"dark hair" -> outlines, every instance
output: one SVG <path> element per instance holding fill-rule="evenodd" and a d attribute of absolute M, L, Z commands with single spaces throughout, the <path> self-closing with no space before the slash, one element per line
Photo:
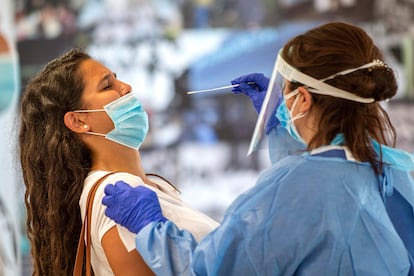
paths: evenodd
<path fill-rule="evenodd" d="M 308 145 L 309 149 L 330 143 L 337 134 L 343 133 L 346 144 L 358 160 L 371 163 L 376 173 L 381 172 L 383 165 L 382 158 L 375 153 L 371 141 L 373 139 L 384 145 L 395 145 L 396 137 L 395 130 L 386 112 L 377 101 L 381 101 L 392 98 L 397 93 L 397 84 L 393 71 L 385 65 L 360 70 L 344 75 L 340 75 L 326 81 L 331 85 L 365 98 L 374 98 L 376 102 L 368 104 L 360 103 L 324 95 L 312 94 L 313 106 L 317 111 L 319 119 L 318 133 L 313 137 Z M 359 27 L 345 23 L 335 22 L 322 25 L 292 39 L 283 48 L 282 56 L 288 63 L 302 72 L 317 79 L 322 79 L 344 70 L 358 67 L 378 59 L 383 60 L 382 54 L 365 31 Z M 292 90 L 303 85 L 292 82 L 290 89 Z"/>
<path fill-rule="evenodd" d="M 91 167 L 90 152 L 76 135 L 64 125 L 64 114 L 69 111 L 79 109 L 81 105 L 81 99 L 84 83 L 79 69 L 82 62 L 91 58 L 85 53 L 74 49 L 48 63 L 42 71 L 29 82 L 24 92 L 21 105 L 21 123 L 19 137 L 20 157 L 24 181 L 26 187 L 25 198 L 25 203 L 27 211 L 27 231 L 31 246 L 31 251 L 34 261 L 34 275 L 72 275 L 78 241 L 82 224 L 80 212 L 79 202 L 84 180 Z"/>

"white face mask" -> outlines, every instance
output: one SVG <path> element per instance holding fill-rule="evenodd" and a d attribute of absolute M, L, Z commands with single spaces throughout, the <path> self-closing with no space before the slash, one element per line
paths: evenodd
<path fill-rule="evenodd" d="M 14 99 L 14 95 L 18 93 L 18 84 L 16 68 L 17 66 L 17 61 L 13 58 L 12 54 L 0 54 L 0 112 L 1 112 L 8 108 L 11 104 L 13 99 Z"/>

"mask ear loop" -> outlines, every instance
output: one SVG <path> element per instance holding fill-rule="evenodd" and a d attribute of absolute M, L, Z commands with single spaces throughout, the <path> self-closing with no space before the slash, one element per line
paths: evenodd
<path fill-rule="evenodd" d="M 103 112 L 106 110 L 104 109 L 94 109 L 90 110 L 75 110 L 71 112 L 80 113 L 86 113 L 99 112 Z"/>
<path fill-rule="evenodd" d="M 285 100 L 287 100 L 293 97 L 299 93 L 299 92 L 298 88 L 290 92 L 286 95 L 285 96 Z"/>
<path fill-rule="evenodd" d="M 289 112 L 290 112 L 291 122 L 292 124 L 298 119 L 305 117 L 308 114 L 306 113 L 299 113 L 298 115 L 294 116 L 293 115 L 293 111 L 296 106 L 298 102 L 299 96 L 300 96 L 299 91 L 297 88 L 296 91 L 292 91 L 295 92 L 293 96 L 290 95 L 294 93 L 290 93 L 288 98 L 290 98 L 294 96 L 294 95 L 298 95 L 295 99 Z"/>
<path fill-rule="evenodd" d="M 79 113 L 88 113 L 101 112 L 105 112 L 105 109 L 95 109 L 91 110 L 75 110 L 72 112 Z M 107 135 L 105 134 L 98 133 L 96 132 L 86 131 L 85 134 L 88 134 L 98 136 L 104 137 Z M 86 125 L 82 126 L 86 129 L 88 128 L 88 125 L 84 124 Z"/>
<path fill-rule="evenodd" d="M 95 132 L 88 131 L 83 133 L 97 136 L 106 137 L 106 134 L 103 134 Z"/>
<path fill-rule="evenodd" d="M 299 132 L 294 122 L 299 119 L 304 117 L 308 114 L 306 113 L 300 113 L 295 116 L 293 116 L 293 111 L 294 109 L 297 105 L 299 98 L 299 96 L 301 96 L 298 89 L 295 90 L 297 91 L 294 91 L 288 94 L 287 97 L 288 99 L 296 95 L 298 95 L 297 96 L 294 101 L 290 110 L 288 108 L 290 120 L 289 121 L 290 128 L 293 133 L 290 135 L 294 134 L 297 138 L 295 139 L 300 139 L 300 141 L 304 144 L 306 144 Z"/>

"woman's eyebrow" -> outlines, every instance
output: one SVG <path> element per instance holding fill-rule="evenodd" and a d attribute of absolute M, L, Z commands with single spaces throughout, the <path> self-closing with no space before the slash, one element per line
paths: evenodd
<path fill-rule="evenodd" d="M 105 74 L 103 78 L 98 82 L 98 86 L 107 85 L 105 84 L 109 83 L 111 76 L 112 78 L 112 73 L 107 73 L 109 74 Z"/>

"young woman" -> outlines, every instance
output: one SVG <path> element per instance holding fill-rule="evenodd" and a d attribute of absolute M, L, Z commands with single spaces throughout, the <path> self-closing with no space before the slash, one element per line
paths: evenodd
<path fill-rule="evenodd" d="M 148 131 L 148 117 L 137 98 L 133 95 L 131 86 L 117 79 L 116 74 L 80 50 L 72 50 L 47 64 L 43 70 L 29 82 L 24 92 L 21 107 L 20 152 L 21 163 L 26 189 L 25 201 L 28 215 L 27 222 L 28 236 L 31 242 L 34 265 L 34 275 L 72 275 L 80 231 L 85 212 L 87 197 L 92 186 L 97 180 L 111 172 L 116 172 L 107 177 L 98 188 L 93 202 L 91 228 L 92 249 L 91 260 L 95 275 L 149 275 L 153 274 L 135 250 L 135 235 L 116 224 L 104 215 L 104 207 L 101 203 L 104 185 L 118 180 L 122 180 L 134 186 L 143 185 L 155 191 L 159 196 L 165 216 L 193 234 L 195 238 L 200 239 L 218 225 L 215 221 L 188 206 L 180 200 L 176 190 L 161 178 L 147 175 L 143 169 L 139 149 Z"/>
<path fill-rule="evenodd" d="M 322 25 L 292 39 L 280 51 L 271 80 L 269 99 L 277 95 L 275 80 L 282 79 L 283 94 L 275 108 L 269 133 L 269 147 L 290 147 L 282 150 L 270 151 L 274 165 L 263 173 L 254 187 L 237 198 L 227 211 L 222 224 L 199 243 L 183 232 L 177 232 L 173 222 L 161 219 L 149 211 L 146 217 L 144 210 L 158 210 L 158 203 L 152 192 L 142 187 L 135 188 L 118 183 L 106 187 L 103 202 L 108 206 L 107 215 L 137 233 L 137 249 L 158 275 L 174 275 L 179 267 L 188 267 L 187 275 L 406 275 L 413 272 L 412 265 L 414 233 L 414 184 L 410 173 L 414 168 L 413 155 L 393 148 L 395 132 L 388 116 L 380 103 L 393 97 L 397 91 L 396 80 L 392 70 L 383 61 L 383 57 L 369 36 L 360 27 L 340 22 L 335 22 Z M 234 81 L 243 93 L 251 94 L 250 81 L 254 81 L 261 90 L 266 91 L 268 81 L 254 74 Z M 134 211 L 139 211 L 140 217 L 130 218 Z M 282 158 L 281 153 L 297 153 Z M 149 247 L 158 249 L 150 252 L 144 250 Z M 288 138 L 296 143 L 285 143 Z M 259 98 L 250 96 L 254 102 Z M 122 204 L 128 199 L 129 205 Z"/>

